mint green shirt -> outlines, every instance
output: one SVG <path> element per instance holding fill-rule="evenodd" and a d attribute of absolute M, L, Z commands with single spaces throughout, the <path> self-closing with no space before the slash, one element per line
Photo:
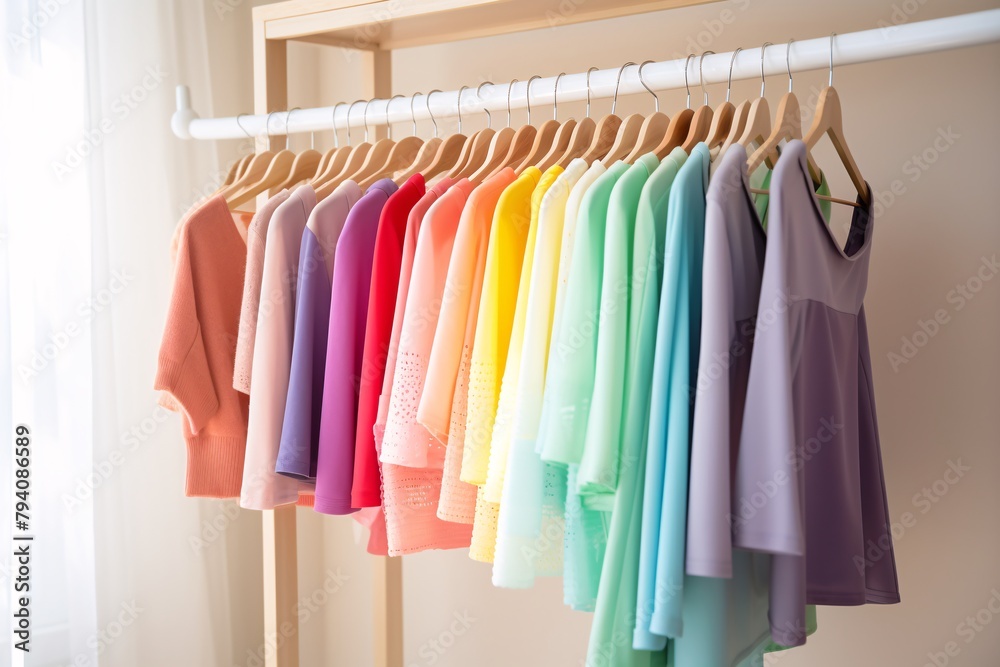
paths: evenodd
<path fill-rule="evenodd" d="M 584 505 L 591 509 L 609 511 L 613 509 L 620 467 L 621 438 L 627 345 L 633 234 L 640 195 L 647 180 L 660 163 L 654 152 L 642 156 L 619 178 L 610 195 L 604 240 L 603 273 L 600 298 L 594 379 L 582 458 L 577 475 L 577 489 L 583 498 Z"/>
<path fill-rule="evenodd" d="M 645 182 L 639 196 L 636 212 L 629 285 L 629 300 L 623 407 L 624 414 L 621 433 L 621 463 L 588 651 L 587 664 L 596 667 L 659 667 L 665 663 L 666 653 L 632 649 L 631 639 L 635 621 L 639 563 L 640 532 L 643 496 L 649 400 L 659 304 L 669 194 L 676 174 L 688 155 L 678 147 L 662 161 Z"/>

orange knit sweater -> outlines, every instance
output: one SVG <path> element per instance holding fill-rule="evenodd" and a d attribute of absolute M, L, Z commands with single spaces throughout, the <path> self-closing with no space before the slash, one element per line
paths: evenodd
<path fill-rule="evenodd" d="M 223 196 L 214 196 L 192 211 L 182 226 L 178 240 L 173 288 L 160 350 L 154 388 L 165 391 L 183 416 L 183 431 L 187 446 L 187 466 L 186 495 L 222 498 L 240 497 L 247 430 L 248 397 L 233 389 L 234 356 L 239 324 L 246 258 L 246 244 L 238 225 L 248 226 L 249 214 L 231 213 Z"/>

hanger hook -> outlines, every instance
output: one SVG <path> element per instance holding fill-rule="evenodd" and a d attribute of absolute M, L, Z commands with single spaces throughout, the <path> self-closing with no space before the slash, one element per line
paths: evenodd
<path fill-rule="evenodd" d="M 616 107 L 618 94 L 621 80 L 623 73 L 628 66 L 637 64 L 633 62 L 627 62 L 619 69 L 616 81 L 616 85 L 615 90 L 613 96 L 613 100 L 612 104 L 611 113 L 614 114 Z"/>
<path fill-rule="evenodd" d="M 336 117 L 336 112 L 340 105 L 344 103 L 338 103 L 333 106 L 333 109 L 331 115 L 331 123 L 333 128 L 334 140 L 334 148 L 339 148 L 339 140 L 337 124 Z"/>
<path fill-rule="evenodd" d="M 838 33 L 833 32 L 830 36 L 829 61 L 829 71 L 828 86 L 832 88 L 833 76 L 834 58 L 833 54 L 834 48 L 834 39 Z"/>
<path fill-rule="evenodd" d="M 293 111 L 301 110 L 301 107 L 294 107 L 286 112 L 286 134 L 288 131 L 288 125 Z M 311 131 L 310 136 L 310 149 L 313 150 L 315 149 L 315 131 Z"/>
<path fill-rule="evenodd" d="M 703 61 L 705 56 L 709 54 L 715 55 L 715 52 L 710 50 L 702 53 L 699 59 L 699 74 L 700 84 L 703 94 L 703 105 L 708 105 L 708 95 L 703 76 Z"/>
<path fill-rule="evenodd" d="M 411 96 L 410 108 L 411 112 L 412 133 L 415 137 L 417 133 L 417 126 L 415 116 L 414 108 L 413 106 L 415 101 L 418 96 L 422 95 L 422 93 L 416 92 Z"/>
<path fill-rule="evenodd" d="M 436 120 L 431 110 L 430 103 L 431 96 L 435 93 L 441 93 L 442 91 L 438 89 L 433 89 L 427 93 L 425 103 L 428 113 L 432 121 L 434 128 L 434 137 L 438 137 L 438 125 Z"/>
<path fill-rule="evenodd" d="M 587 97 L 586 108 L 586 117 L 590 117 L 591 109 L 591 97 L 590 76 L 592 71 L 599 71 L 599 68 L 591 66 L 588 70 L 586 76 Z"/>
<path fill-rule="evenodd" d="M 354 105 L 361 103 L 366 101 L 363 99 L 358 99 L 350 104 L 347 113 L 347 140 L 348 146 L 352 145 L 351 144 L 351 135 L 350 116 Z"/>
<path fill-rule="evenodd" d="M 385 111 L 386 117 L 387 133 L 388 139 L 392 140 L 392 124 L 390 123 L 388 118 L 389 114 L 389 107 L 393 99 L 406 97 L 402 94 L 398 94 L 389 98 L 389 99 L 386 103 Z"/>
<path fill-rule="evenodd" d="M 240 117 L 250 114 L 242 113 L 237 115 L 236 120 L 237 124 L 244 133 L 246 137 L 252 139 L 252 135 L 247 131 L 240 121 Z"/>
<path fill-rule="evenodd" d="M 369 142 L 369 127 L 367 118 L 367 114 L 371 104 L 376 100 L 372 99 L 367 101 L 363 113 L 363 120 L 365 132 L 365 142 Z"/>
<path fill-rule="evenodd" d="M 733 67 L 735 62 L 736 57 L 741 50 L 742 52 L 742 47 L 737 47 L 733 53 L 730 66 L 728 80 L 726 98 L 726 102 L 730 101 L 731 92 L 732 76 Z"/>
<path fill-rule="evenodd" d="M 531 115 L 530 92 L 530 86 L 532 81 L 538 79 L 543 78 L 539 75 L 533 75 L 528 79 L 526 86 L 526 96 L 527 118 L 527 124 L 531 126 Z"/>
<path fill-rule="evenodd" d="M 790 38 L 786 45 L 786 69 L 788 76 L 788 92 L 791 93 L 793 86 L 792 75 L 790 67 L 790 49 L 792 44 L 795 40 Z"/>
<path fill-rule="evenodd" d="M 476 90 L 477 97 L 482 101 L 481 90 L 484 85 L 488 85 L 493 86 L 493 82 L 489 81 L 484 81 L 478 86 Z M 486 114 L 488 118 L 488 128 L 492 128 L 492 119 L 491 112 L 483 104 L 483 110 Z"/>
<path fill-rule="evenodd" d="M 458 122 L 458 133 L 461 134 L 462 130 L 462 94 L 465 90 L 471 87 L 463 85 L 458 91 L 457 98 Z"/>
<path fill-rule="evenodd" d="M 511 111 L 510 98 L 513 86 L 520 80 L 514 78 L 510 83 L 508 87 L 506 102 L 507 102 L 507 127 L 511 127 Z"/>
<path fill-rule="evenodd" d="M 557 99 L 559 79 L 567 73 L 563 72 L 556 76 L 555 80 L 553 96 L 553 120 L 557 120 Z"/>
<path fill-rule="evenodd" d="M 270 121 L 270 117 L 275 114 L 280 112 L 276 111 L 268 113 L 265 122 L 265 131 L 268 142 L 268 146 L 270 147 L 271 134 L 269 129 Z"/>
<path fill-rule="evenodd" d="M 688 68 L 690 60 L 696 55 L 692 53 L 687 56 L 685 62 L 685 66 L 684 73 L 686 93 L 686 108 L 690 110 L 691 106 L 690 101 L 691 97 L 688 78 Z"/>
<path fill-rule="evenodd" d="M 644 80 L 642 74 L 643 67 L 654 62 L 651 60 L 647 60 L 639 65 L 638 76 L 641 84 L 654 98 L 654 109 L 657 113 L 659 110 L 659 102 L 658 97 L 654 91 L 650 88 Z"/>
<path fill-rule="evenodd" d="M 760 97 L 764 98 L 765 86 L 764 63 L 764 58 L 766 47 L 773 45 L 771 42 L 765 42 L 761 48 L 760 60 L 761 82 L 761 88 Z"/>

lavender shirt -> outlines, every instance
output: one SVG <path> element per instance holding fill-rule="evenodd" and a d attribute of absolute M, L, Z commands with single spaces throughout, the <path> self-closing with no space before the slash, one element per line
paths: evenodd
<path fill-rule="evenodd" d="M 364 339 L 374 250 L 380 214 L 387 200 L 399 188 L 391 179 L 382 179 L 370 187 L 350 211 L 336 248 L 326 356 L 325 379 L 323 387 L 316 480 L 315 511 L 328 514 L 345 514 L 355 511 L 351 506 L 357 414 L 358 386 L 363 360 Z"/>
<path fill-rule="evenodd" d="M 734 546 L 772 554 L 769 612 L 772 638 L 789 647 L 805 642 L 805 603 L 827 605 L 899 602 L 899 596 L 876 419 L 863 299 L 866 292 L 873 223 L 871 205 L 857 207 L 845 247 L 841 249 L 824 221 L 808 175 L 804 143 L 789 141 L 772 175 L 765 259 L 736 472 L 733 505 Z"/>
<path fill-rule="evenodd" d="M 335 251 L 350 210 L 363 194 L 355 181 L 343 181 L 326 199 L 316 205 L 303 232 L 299 256 L 291 366 L 279 450 L 276 462 L 276 472 L 294 478 L 308 480 L 315 478 L 329 320 L 329 314 Z"/>

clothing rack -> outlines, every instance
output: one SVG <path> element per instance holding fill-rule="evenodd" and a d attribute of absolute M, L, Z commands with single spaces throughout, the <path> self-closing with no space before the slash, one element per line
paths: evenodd
<path fill-rule="evenodd" d="M 732 52 L 650 63 L 643 67 L 642 79 L 653 90 L 688 88 L 699 94 L 702 74 L 706 85 L 761 77 L 762 67 L 764 76 L 829 68 L 831 56 L 836 66 L 868 62 L 983 44 L 1000 40 L 1000 8 L 968 14 L 836 35 L 832 47 L 828 36 L 794 42 L 787 52 L 785 43 L 741 50 L 734 59 Z M 555 100 L 557 77 L 547 77 L 528 82 L 506 83 L 485 86 L 479 94 L 475 88 L 409 96 L 358 103 L 235 117 L 202 119 L 192 110 L 189 88 L 179 85 L 176 94 L 177 109 L 170 124 L 177 137 L 192 139 L 229 139 L 260 135 L 278 136 L 298 133 L 382 126 L 419 120 L 436 119 L 525 108 L 529 104 L 544 116 Z M 622 70 L 619 84 L 619 67 L 561 76 L 558 82 L 558 103 L 596 99 L 644 92 L 637 65 Z"/>
<path fill-rule="evenodd" d="M 391 99 L 391 49 L 509 33 L 714 2 L 718 0 L 588 0 L 565 11 L 565 0 L 447 0 L 400 4 L 384 0 L 290 0 L 257 7 L 253 10 L 254 93 L 256 115 L 202 119 L 193 111 L 188 86 L 179 85 L 171 128 L 178 137 L 188 139 L 236 139 L 255 136 L 259 148 L 281 149 L 287 134 L 369 126 L 384 134 L 386 124 L 445 117 L 523 108 L 530 103 L 543 117 L 554 100 L 556 77 L 523 82 L 452 91 Z M 1000 8 L 968 14 L 841 34 L 794 42 L 786 57 L 786 44 L 750 49 L 704 56 L 700 69 L 706 84 L 786 73 L 819 69 L 847 65 L 939 51 L 1000 41 Z M 264 609 L 267 667 L 298 667 L 296 508 L 291 505 L 263 512 Z M 366 106 L 345 104 L 287 112 L 287 42 L 292 40 L 330 45 L 361 52 L 370 102 Z M 374 666 L 402 667 L 402 559 L 374 557 Z M 559 103 L 644 92 L 636 66 L 564 75 L 558 79 Z M 694 58 L 651 63 L 643 68 L 642 78 L 652 90 L 678 89 L 685 86 L 699 94 L 699 54 Z"/>

